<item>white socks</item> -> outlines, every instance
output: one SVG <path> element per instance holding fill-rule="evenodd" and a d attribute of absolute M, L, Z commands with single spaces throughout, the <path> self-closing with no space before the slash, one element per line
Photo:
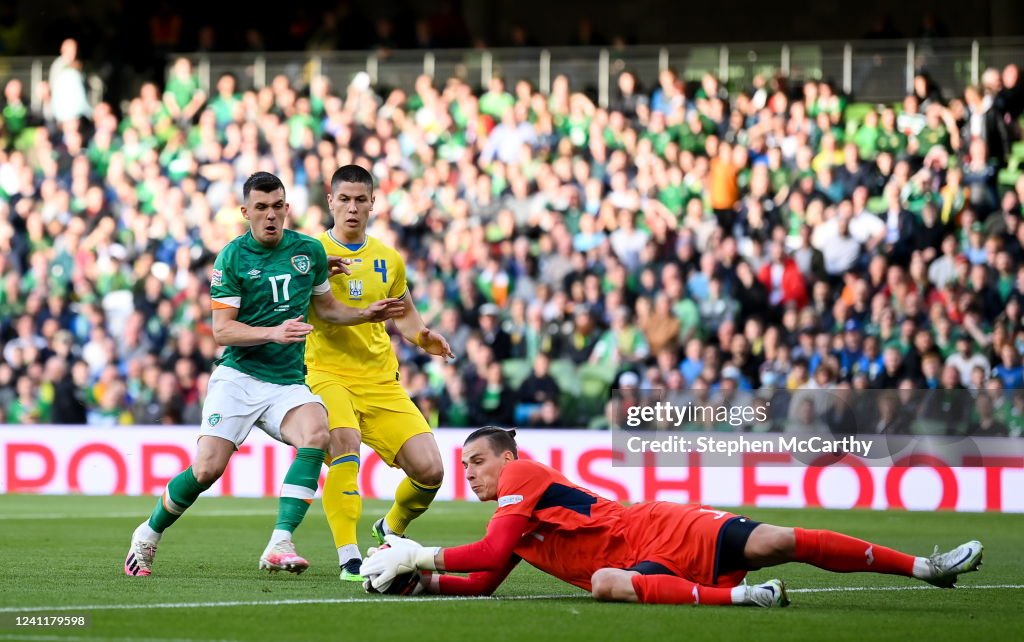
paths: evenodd
<path fill-rule="evenodd" d="M 926 580 L 932 578 L 934 575 L 934 568 L 927 557 L 915 557 L 913 569 L 912 573 L 914 578 Z"/>
<path fill-rule="evenodd" d="M 354 544 L 349 544 L 338 548 L 337 550 L 339 559 L 339 564 L 343 565 L 347 562 L 353 559 L 361 559 L 361 555 L 358 547 Z"/>
<path fill-rule="evenodd" d="M 162 534 L 155 531 L 149 526 L 148 520 L 139 525 L 133 534 L 133 539 L 143 539 L 150 542 L 155 543 L 159 542 Z"/>
<path fill-rule="evenodd" d="M 265 554 L 269 552 L 278 542 L 291 539 L 292 533 L 286 530 L 280 529 L 273 529 L 270 540 L 265 550 Z"/>
<path fill-rule="evenodd" d="M 739 605 L 751 604 L 752 602 L 748 600 L 747 593 L 747 584 L 741 584 L 731 589 L 731 596 L 732 604 Z"/>

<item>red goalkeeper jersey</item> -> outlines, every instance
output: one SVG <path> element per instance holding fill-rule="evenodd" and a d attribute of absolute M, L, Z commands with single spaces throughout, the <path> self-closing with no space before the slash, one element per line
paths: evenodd
<path fill-rule="evenodd" d="M 627 569 L 643 561 L 655 562 L 666 567 L 676 575 L 704 585 L 735 585 L 743 575 L 715 578 L 715 554 L 718 532 L 732 514 L 702 506 L 660 502 L 642 503 L 626 507 L 574 484 L 554 469 L 534 461 L 518 460 L 505 465 L 498 480 L 498 508 L 491 520 L 486 538 L 475 544 L 445 549 L 445 568 L 453 572 L 485 571 L 471 576 L 469 585 L 464 578 L 443 577 L 440 581 L 441 591 L 448 593 L 491 592 L 521 558 L 541 570 L 578 587 L 590 590 L 592 573 L 605 567 Z"/>

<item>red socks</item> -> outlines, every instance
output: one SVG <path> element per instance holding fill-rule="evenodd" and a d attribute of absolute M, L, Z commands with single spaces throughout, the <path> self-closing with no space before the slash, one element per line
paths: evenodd
<path fill-rule="evenodd" d="M 699 585 L 682 578 L 666 575 L 634 575 L 632 579 L 632 584 L 640 602 L 648 604 L 689 604 L 732 605 L 732 588 L 718 588 Z"/>
<path fill-rule="evenodd" d="M 915 557 L 895 550 L 832 531 L 795 528 L 795 548 L 794 561 L 806 563 L 833 572 L 872 572 L 913 577 Z M 694 604 L 727 605 L 733 604 L 733 589 L 703 586 L 678 577 L 665 575 L 634 575 L 631 580 L 639 602 L 651 604 Z"/>
<path fill-rule="evenodd" d="M 915 557 L 892 549 L 828 530 L 814 530 L 795 528 L 795 561 L 806 563 L 834 572 L 870 572 L 899 575 L 912 577 Z"/>

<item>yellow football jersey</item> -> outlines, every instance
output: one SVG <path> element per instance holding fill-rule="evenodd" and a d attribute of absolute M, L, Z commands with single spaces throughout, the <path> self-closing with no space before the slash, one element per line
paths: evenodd
<path fill-rule="evenodd" d="M 366 383 L 396 381 L 398 364 L 384 323 L 368 323 L 352 326 L 342 326 L 327 322 L 317 316 L 314 305 L 309 308 L 309 322 L 315 329 L 306 339 L 305 361 L 309 371 L 323 372 Z M 328 255 L 352 259 L 353 263 L 349 265 L 350 275 L 341 275 L 330 278 L 332 293 L 342 304 L 363 309 L 376 301 L 390 297 L 401 299 L 408 295 L 405 266 L 398 252 L 375 238 L 368 236 L 362 246 L 354 251 L 343 245 L 329 230 L 318 236 Z"/>

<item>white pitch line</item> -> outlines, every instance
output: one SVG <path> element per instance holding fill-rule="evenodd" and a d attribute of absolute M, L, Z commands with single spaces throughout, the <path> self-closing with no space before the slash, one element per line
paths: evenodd
<path fill-rule="evenodd" d="M 395 598 L 377 598 L 360 597 L 356 598 L 322 598 L 215 602 L 181 603 L 125 604 L 108 604 L 102 605 L 1 607 L 0 613 L 58 611 L 130 610 L 137 609 L 213 608 L 263 606 L 365 603 L 380 603 L 400 601 Z M 514 601 L 559 599 L 585 597 L 590 594 L 583 592 L 575 594 L 521 596 L 431 596 L 414 598 L 413 602 L 459 601 Z"/>
<path fill-rule="evenodd" d="M 885 591 L 904 591 L 931 590 L 936 587 L 921 585 L 913 585 L 909 586 L 871 587 L 834 587 L 785 589 L 787 593 L 813 593 L 846 592 Z M 1024 585 L 1018 584 L 1005 584 L 1001 585 L 967 585 L 957 587 L 957 590 L 971 589 L 976 590 L 1009 589 L 1024 589 Z"/>
<path fill-rule="evenodd" d="M 266 600 L 214 602 L 178 603 L 125 604 L 2 607 L 0 613 L 58 611 L 89 611 L 112 610 L 200 608 L 218 608 L 264 606 L 370 603 L 380 604 L 390 602 L 418 603 L 448 601 L 518 601 L 551 600 L 586 597 L 590 594 L 581 592 L 573 594 L 538 595 L 516 596 L 432 596 L 401 599 L 373 597 Z M 873 592 L 905 591 L 916 590 L 932 590 L 931 586 L 890 586 L 888 587 L 828 587 L 787 589 L 787 593 Z M 956 590 L 1013 590 L 1024 589 L 1024 584 L 1001 584 L 999 585 L 984 585 L 962 586 Z"/>
<path fill-rule="evenodd" d="M 142 511 L 102 513 L 95 514 L 81 513 L 56 513 L 22 514 L 8 515 L 0 514 L 0 522 L 7 521 L 60 520 L 71 519 L 108 519 L 137 518 L 146 514 L 149 508 Z M 228 510 L 197 510 L 193 509 L 188 512 L 189 519 L 196 517 L 237 517 L 260 516 L 274 516 L 278 515 L 276 507 L 272 509 Z M 431 507 L 430 514 L 436 516 L 458 512 L 453 510 L 447 510 L 443 507 Z"/>
<path fill-rule="evenodd" d="M 0 522 L 5 521 L 63 520 L 68 519 L 107 519 L 136 517 L 145 516 L 145 511 L 107 513 L 97 514 L 73 513 L 57 513 L 13 515 L 8 516 L 0 515 Z M 216 511 L 188 512 L 189 518 L 202 517 L 268 516 L 277 514 L 277 510 L 250 510 L 246 511 Z"/>
<path fill-rule="evenodd" d="M 117 638 L 103 637 L 73 636 L 41 635 L 23 634 L 0 634 L 0 640 L 21 640 L 45 642 L 69 641 L 78 642 L 103 640 L 107 642 L 237 642 L 233 640 L 211 640 L 187 638 L 170 639 L 168 638 L 151 638 L 121 637 Z"/>

